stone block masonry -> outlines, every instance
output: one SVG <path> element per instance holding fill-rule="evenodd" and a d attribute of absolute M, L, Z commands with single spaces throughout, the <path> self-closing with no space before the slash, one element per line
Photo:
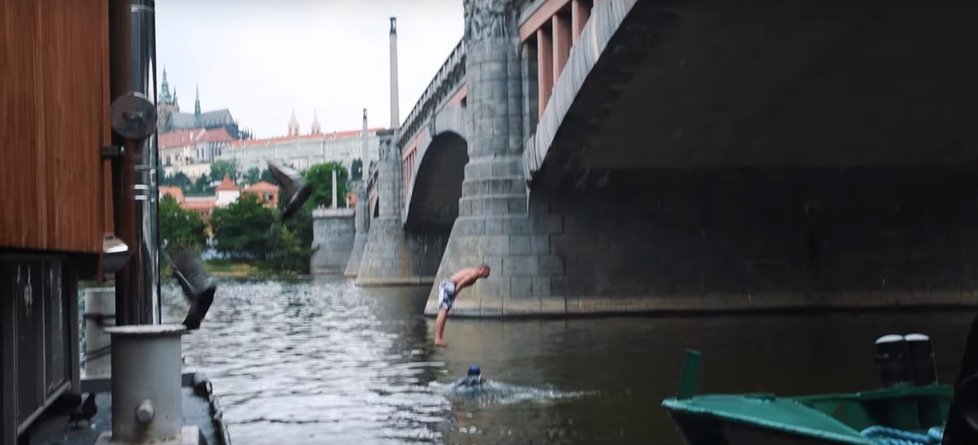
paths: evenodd
<path fill-rule="evenodd" d="M 355 185 L 358 199 L 355 208 L 354 223 L 355 234 L 353 243 L 349 258 L 344 270 L 344 276 L 349 277 L 356 277 L 358 273 L 368 237 L 369 215 L 368 203 L 369 199 L 366 190 L 365 181 L 357 181 Z"/>
<path fill-rule="evenodd" d="M 434 232 L 414 233 L 405 231 L 400 219 L 378 219 L 374 220 L 368 233 L 368 238 L 356 279 L 356 285 L 361 286 L 410 285 L 432 284 L 437 267 L 448 238 L 448 232 Z"/>
<path fill-rule="evenodd" d="M 405 232 L 401 216 L 402 177 L 397 148 L 392 142 L 392 133 L 382 135 L 378 177 L 379 216 L 371 220 L 364 250 L 356 276 L 356 284 L 360 286 L 403 285 L 431 284 L 447 240 L 447 228 L 435 228 L 421 232 Z"/>
<path fill-rule="evenodd" d="M 355 237 L 354 224 L 354 209 L 337 208 L 339 209 L 318 209 L 313 212 L 314 226 L 313 248 L 317 250 L 313 253 L 310 263 L 311 274 L 343 274 L 349 260 Z"/>
<path fill-rule="evenodd" d="M 962 169 L 936 168 L 750 170 L 650 170 L 612 173 L 607 184 L 532 196 L 527 212 L 521 215 L 459 217 L 449 241 L 438 278 L 458 268 L 484 262 L 494 269 L 491 277 L 462 292 L 453 311 L 454 316 L 501 317 L 540 315 L 585 315 L 632 312 L 771 310 L 778 309 L 944 306 L 973 306 L 978 300 L 978 190 L 968 184 L 978 183 L 978 174 Z M 438 312 L 433 291 L 424 312 L 430 315 Z"/>

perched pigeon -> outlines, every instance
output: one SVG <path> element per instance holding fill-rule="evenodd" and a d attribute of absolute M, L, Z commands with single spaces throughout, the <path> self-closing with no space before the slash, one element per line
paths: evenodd
<path fill-rule="evenodd" d="M 86 423 L 90 423 L 92 418 L 97 414 L 97 407 L 95 397 L 95 393 L 89 393 L 89 394 L 83 403 L 74 407 L 69 413 L 68 425 L 76 425 L 80 422 L 85 421 Z"/>
<path fill-rule="evenodd" d="M 213 301 L 216 290 L 216 285 L 210 276 L 204 269 L 199 257 L 193 250 L 186 248 L 175 248 L 169 257 L 172 265 L 172 274 L 178 282 L 190 305 L 187 315 L 183 323 L 190 330 L 198 329 L 201 323 Z"/>
<path fill-rule="evenodd" d="M 288 167 L 279 164 L 272 161 L 268 161 L 269 170 L 278 183 L 282 186 L 283 192 L 282 201 L 286 203 L 286 207 L 282 215 L 283 220 L 288 219 L 302 206 L 312 193 L 311 187 L 305 183 L 300 174 L 296 171 Z"/>

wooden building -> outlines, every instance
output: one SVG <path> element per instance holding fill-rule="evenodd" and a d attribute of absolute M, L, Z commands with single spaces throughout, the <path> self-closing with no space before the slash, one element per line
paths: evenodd
<path fill-rule="evenodd" d="M 99 276 L 103 234 L 113 230 L 109 163 L 101 158 L 101 147 L 113 143 L 110 125 L 110 0 L 0 0 L 0 160 L 0 202 L 3 208 L 0 212 L 0 445 L 13 444 L 39 414 L 62 392 L 79 389 L 78 313 L 77 288 L 79 279 L 93 279 Z"/>

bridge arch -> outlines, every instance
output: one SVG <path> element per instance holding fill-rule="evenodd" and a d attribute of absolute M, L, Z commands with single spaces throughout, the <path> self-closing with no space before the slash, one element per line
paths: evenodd
<path fill-rule="evenodd" d="M 404 213 L 405 229 L 416 230 L 424 228 L 436 228 L 449 229 L 458 215 L 465 166 L 468 162 L 468 142 L 464 135 L 456 131 L 445 130 L 427 139 L 418 149 L 419 162 L 414 165 L 411 183 L 409 185 Z"/>

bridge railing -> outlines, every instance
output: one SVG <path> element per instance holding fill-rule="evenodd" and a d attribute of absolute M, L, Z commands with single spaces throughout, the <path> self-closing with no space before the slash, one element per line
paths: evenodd
<path fill-rule="evenodd" d="M 442 102 L 464 81 L 465 73 L 465 51 L 464 38 L 456 46 L 423 93 L 402 124 L 398 135 L 397 146 L 402 149 L 415 136 L 425 123 L 434 113 Z"/>

